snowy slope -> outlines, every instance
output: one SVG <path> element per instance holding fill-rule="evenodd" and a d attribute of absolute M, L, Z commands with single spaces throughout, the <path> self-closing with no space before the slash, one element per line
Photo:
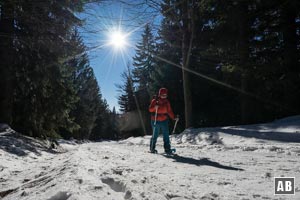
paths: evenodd
<path fill-rule="evenodd" d="M 169 157 L 147 153 L 150 136 L 131 138 L 117 142 L 109 142 L 77 144 L 69 141 L 61 141 L 62 150 L 50 151 L 47 143 L 25 137 L 11 136 L 11 129 L 4 133 L 0 134 L 0 198 L 7 200 L 24 199 L 72 200 L 105 199 L 121 200 L 125 199 L 164 200 L 200 199 L 204 200 L 267 199 L 300 199 L 300 115 L 266 124 L 198 129 L 189 129 L 180 134 L 171 137 L 172 145 L 177 148 L 178 156 Z M 296 177 L 296 195 L 290 196 L 274 196 L 274 177 Z M 162 138 L 158 138 L 158 152 L 163 152 Z"/>

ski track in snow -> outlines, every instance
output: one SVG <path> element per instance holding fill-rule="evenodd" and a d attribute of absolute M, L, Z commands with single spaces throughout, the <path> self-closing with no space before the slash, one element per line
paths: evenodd
<path fill-rule="evenodd" d="M 5 148 L 0 148 L 0 199 L 7 200 L 33 200 L 37 199 L 56 200 L 91 200 L 95 199 L 114 200 L 139 199 L 148 200 L 181 200 L 185 199 L 218 200 L 289 199 L 300 199 L 300 143 L 284 142 L 277 141 L 277 136 L 271 140 L 265 138 L 242 136 L 236 134 L 229 134 L 221 131 L 229 128 L 221 128 L 186 130 L 185 133 L 172 137 L 172 144 L 177 148 L 178 156 L 168 156 L 147 153 L 150 136 L 129 139 L 118 142 L 107 142 L 76 144 L 61 144 L 68 152 L 60 153 L 52 153 L 45 151 L 29 152 L 25 155 L 18 155 L 10 153 Z M 296 194 L 291 196 L 274 195 L 274 177 L 296 177 Z M 161 136 L 158 141 L 157 149 L 161 154 L 163 151 L 162 140 Z M 260 128 L 256 130 L 258 135 L 263 131 L 275 131 L 269 127 L 264 129 Z M 293 125 L 288 131 L 292 130 L 298 135 L 300 128 Z M 230 129 L 237 129 L 241 130 L 246 127 L 230 127 Z M 278 129 L 274 124 L 272 127 Z"/>

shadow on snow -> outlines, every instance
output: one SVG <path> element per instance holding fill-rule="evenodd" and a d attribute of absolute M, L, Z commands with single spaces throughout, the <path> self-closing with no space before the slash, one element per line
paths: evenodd
<path fill-rule="evenodd" d="M 9 133 L 3 134 L 0 135 L 0 149 L 9 153 L 12 154 L 19 156 L 26 156 L 31 152 L 38 156 L 40 156 L 41 155 L 40 151 L 44 151 L 55 154 L 59 152 L 57 152 L 53 150 L 41 141 L 39 140 L 24 136 L 18 133 L 14 132 L 13 133 Z"/>
<path fill-rule="evenodd" d="M 270 140 L 283 142 L 300 143 L 300 134 L 298 133 L 278 132 L 273 132 L 269 131 L 263 132 L 258 132 L 257 130 L 253 129 L 247 129 L 239 130 L 231 128 L 227 128 L 229 129 L 221 129 L 220 132 L 227 134 L 235 135 L 244 137 L 261 139 L 264 140 Z"/>
<path fill-rule="evenodd" d="M 176 162 L 188 164 L 199 166 L 201 166 L 205 165 L 218 168 L 227 170 L 244 171 L 243 169 L 223 165 L 217 162 L 212 161 L 208 158 L 195 159 L 193 158 L 186 157 L 180 156 L 175 154 L 171 156 L 165 155 L 166 158 L 174 159 L 174 162 Z"/>

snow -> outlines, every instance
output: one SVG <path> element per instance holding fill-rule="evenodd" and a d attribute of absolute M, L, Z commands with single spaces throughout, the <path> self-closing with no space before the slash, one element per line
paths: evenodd
<path fill-rule="evenodd" d="M 60 145 L 55 149 L 50 149 L 51 143 L 19 135 L 7 126 L 0 134 L 0 199 L 7 200 L 28 200 L 36 199 L 59 200 L 99 199 L 116 200 L 122 199 L 151 200 L 175 200 L 192 199 L 209 200 L 296 199 L 300 199 L 300 115 L 264 124 L 196 129 L 188 129 L 181 133 L 171 137 L 172 146 L 177 148 L 178 156 L 168 156 L 148 153 L 150 136 L 131 138 L 122 141 L 87 142 L 81 144 L 75 141 L 59 140 Z M 274 195 L 274 177 L 282 177 L 295 177 L 296 195 Z M 163 152 L 163 142 L 160 136 L 156 149 L 161 153 Z"/>

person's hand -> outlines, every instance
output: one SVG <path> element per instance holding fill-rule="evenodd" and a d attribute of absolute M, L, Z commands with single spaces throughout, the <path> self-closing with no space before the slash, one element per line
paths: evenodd
<path fill-rule="evenodd" d="M 177 116 L 174 118 L 174 121 L 179 121 L 179 115 L 175 115 Z"/>
<path fill-rule="evenodd" d="M 159 106 L 156 104 L 155 107 L 155 109 L 158 109 Z"/>
<path fill-rule="evenodd" d="M 158 97 L 159 96 L 155 95 L 153 96 L 153 100 L 158 101 Z"/>

